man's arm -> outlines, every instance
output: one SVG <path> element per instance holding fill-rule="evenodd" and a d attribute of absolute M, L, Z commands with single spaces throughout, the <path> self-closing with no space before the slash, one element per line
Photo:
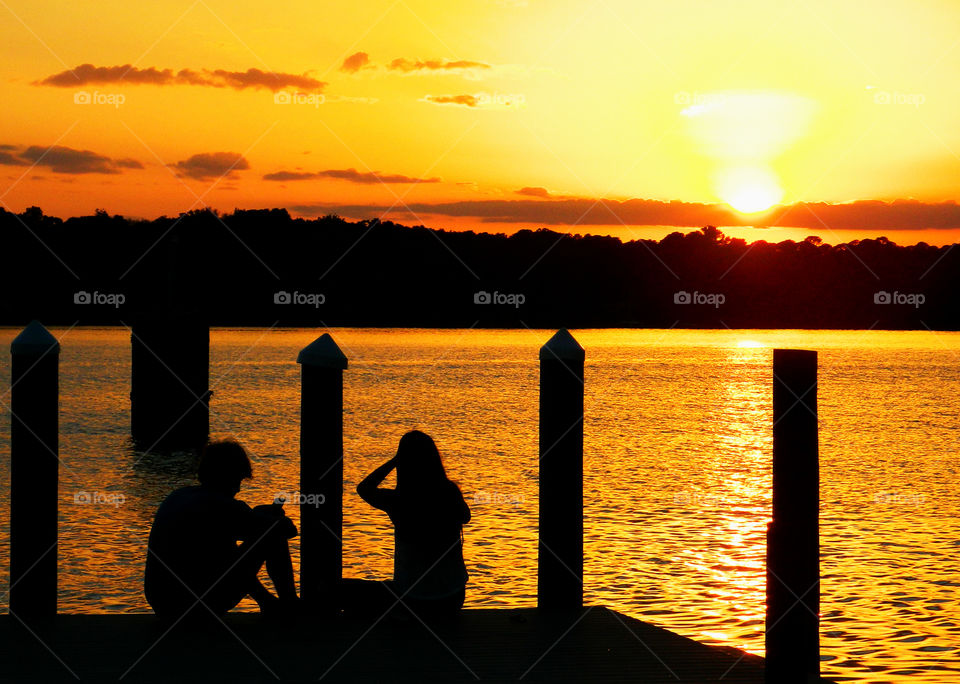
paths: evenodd
<path fill-rule="evenodd" d="M 263 505 L 252 508 L 244 501 L 237 499 L 234 516 L 236 535 L 236 540 L 255 542 L 270 533 L 282 534 L 288 539 L 298 535 L 297 527 L 285 514 L 280 506 L 272 505 Z"/>
<path fill-rule="evenodd" d="M 292 520 L 286 516 L 285 512 L 281 504 L 270 504 L 258 505 L 252 509 L 253 513 L 261 518 L 267 524 L 259 534 L 263 534 L 265 530 L 276 528 L 288 539 L 297 536 L 298 531 Z"/>

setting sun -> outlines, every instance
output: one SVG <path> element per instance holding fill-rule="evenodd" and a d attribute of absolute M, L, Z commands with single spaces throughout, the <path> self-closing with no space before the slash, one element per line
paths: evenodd
<path fill-rule="evenodd" d="M 783 192 L 774 173 L 768 169 L 760 167 L 735 167 L 722 169 L 717 175 L 715 184 L 718 195 L 728 204 L 739 212 L 747 214 L 760 212 L 768 209 L 782 199 Z"/>
<path fill-rule="evenodd" d="M 713 193 L 741 214 L 752 214 L 767 210 L 784 197 L 779 176 L 769 166 L 808 131 L 816 106 L 809 98 L 790 93 L 771 91 L 746 92 L 718 91 L 700 95 L 698 101 L 679 112 L 686 120 L 688 135 L 698 153 L 709 159 L 714 166 L 713 176 Z"/>

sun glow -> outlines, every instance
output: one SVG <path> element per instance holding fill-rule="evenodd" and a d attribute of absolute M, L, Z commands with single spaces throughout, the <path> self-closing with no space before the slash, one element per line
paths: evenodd
<path fill-rule="evenodd" d="M 758 166 L 739 166 L 723 168 L 719 171 L 715 180 L 718 195 L 728 204 L 741 213 L 757 213 L 768 209 L 782 199 L 784 193 L 779 184 L 777 176 L 772 170 Z"/>
<path fill-rule="evenodd" d="M 686 122 L 688 133 L 700 153 L 716 162 L 713 184 L 716 195 L 740 213 L 749 214 L 765 211 L 783 199 L 784 193 L 778 176 L 769 165 L 806 132 L 817 106 L 812 100 L 795 94 L 778 92 L 726 92 L 702 93 L 698 100 L 680 112 Z"/>
<path fill-rule="evenodd" d="M 699 102 L 680 111 L 686 122 L 688 133 L 703 154 L 719 161 L 744 163 L 770 160 L 776 158 L 807 132 L 816 109 L 816 103 L 805 97 L 789 93 L 721 91 L 701 94 Z"/>

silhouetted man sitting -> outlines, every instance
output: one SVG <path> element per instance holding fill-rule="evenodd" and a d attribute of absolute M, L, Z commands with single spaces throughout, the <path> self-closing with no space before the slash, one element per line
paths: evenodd
<path fill-rule="evenodd" d="M 252 478 L 252 467 L 244 448 L 233 440 L 210 443 L 205 449 L 198 468 L 199 486 L 189 486 L 176 490 L 167 497 L 157 511 L 149 538 L 145 574 L 145 596 L 158 616 L 175 620 L 186 614 L 196 617 L 225 614 L 249 594 L 264 612 L 287 612 L 298 602 L 287 540 L 297 535 L 297 528 L 284 513 L 281 504 L 252 507 L 234 497 L 239 491 L 242 480 Z M 274 596 L 257 578 L 263 563 L 280 597 Z"/>

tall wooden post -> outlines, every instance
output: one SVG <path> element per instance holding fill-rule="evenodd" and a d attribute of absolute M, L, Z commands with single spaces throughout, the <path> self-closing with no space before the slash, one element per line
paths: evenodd
<path fill-rule="evenodd" d="M 210 289 L 206 259 L 213 258 L 204 253 L 205 242 L 197 236 L 204 233 L 197 224 L 188 225 L 177 220 L 145 260 L 139 283 L 132 295 L 137 311 L 131 327 L 131 434 L 138 449 L 200 448 L 209 439 L 209 401 L 212 394 L 209 387 L 209 317 L 206 313 L 205 299 Z"/>
<path fill-rule="evenodd" d="M 140 449 L 199 447 L 207 441 L 209 434 L 209 339 L 209 324 L 199 315 L 179 315 L 171 313 L 165 316 L 145 316 L 135 321 L 131 328 L 131 435 Z"/>
<path fill-rule="evenodd" d="M 39 322 L 33 321 L 12 341 L 11 405 L 10 576 L 9 611 L 23 620 L 53 617 L 57 612 L 58 505 L 59 444 L 58 440 L 59 366 L 59 343 Z"/>
<path fill-rule="evenodd" d="M 583 603 L 583 424 L 584 402 L 584 350 L 566 329 L 561 329 L 540 349 L 539 524 L 538 566 L 538 607 L 548 609 L 579 609 Z"/>
<path fill-rule="evenodd" d="M 326 333 L 299 352 L 297 360 L 301 367 L 300 484 L 300 588 L 302 600 L 320 610 L 334 609 L 335 596 L 342 578 L 343 418 L 343 371 L 348 365 L 347 359 L 330 335 Z"/>
<path fill-rule="evenodd" d="M 817 355 L 816 351 L 775 349 L 773 360 L 773 464 L 772 521 L 768 526 L 767 552 L 766 681 L 770 684 L 808 684 L 819 681 L 819 486 L 817 396 Z"/>

